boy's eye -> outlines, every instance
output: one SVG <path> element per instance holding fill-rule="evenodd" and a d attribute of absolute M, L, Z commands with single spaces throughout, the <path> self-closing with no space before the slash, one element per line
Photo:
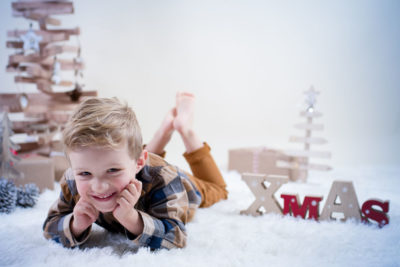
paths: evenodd
<path fill-rule="evenodd" d="M 114 168 L 110 168 L 110 170 L 109 168 L 107 172 L 110 173 L 114 173 L 120 171 L 120 169 Z"/>
<path fill-rule="evenodd" d="M 88 176 L 92 174 L 89 172 L 82 172 L 78 174 L 81 176 Z"/>

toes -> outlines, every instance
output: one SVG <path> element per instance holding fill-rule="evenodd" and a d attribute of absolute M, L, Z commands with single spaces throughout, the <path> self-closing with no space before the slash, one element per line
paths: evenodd
<path fill-rule="evenodd" d="M 182 92 L 181 95 L 183 96 L 194 97 L 194 94 L 187 92 Z"/>
<path fill-rule="evenodd" d="M 194 94 L 187 92 L 182 92 L 178 91 L 176 95 L 176 101 L 178 105 L 179 100 L 183 97 L 188 97 L 193 98 L 195 97 Z"/>

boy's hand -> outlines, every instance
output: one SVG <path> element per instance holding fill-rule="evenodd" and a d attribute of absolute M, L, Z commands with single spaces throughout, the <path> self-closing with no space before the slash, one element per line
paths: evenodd
<path fill-rule="evenodd" d="M 86 201 L 82 198 L 80 198 L 73 210 L 73 218 L 71 224 L 71 231 L 73 235 L 77 238 L 90 226 L 95 222 L 99 215 L 99 212 L 93 205 Z"/>
<path fill-rule="evenodd" d="M 141 194 L 142 188 L 142 183 L 134 178 L 120 194 L 117 200 L 118 205 L 116 207 L 113 212 L 114 217 L 130 232 L 134 234 L 141 234 L 143 230 L 143 222 L 138 212 L 134 207 L 138 200 Z"/>

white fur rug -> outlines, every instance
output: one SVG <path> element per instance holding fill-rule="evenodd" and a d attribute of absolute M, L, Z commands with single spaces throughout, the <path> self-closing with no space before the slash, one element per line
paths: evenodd
<path fill-rule="evenodd" d="M 106 233 L 100 227 L 96 227 L 85 249 L 66 249 L 53 242 L 45 240 L 42 234 L 42 225 L 49 207 L 59 194 L 59 190 L 43 192 L 35 208 L 19 208 L 11 214 L 0 214 L 0 266 L 203 266 L 365 266 L 399 266 L 400 262 L 400 167 L 396 166 L 388 167 L 348 168 L 339 168 L 328 173 L 311 173 L 308 184 L 292 183 L 284 185 L 275 195 L 283 203 L 279 197 L 281 193 L 298 193 L 302 201 L 305 194 L 314 195 L 322 195 L 326 199 L 333 180 L 348 180 L 353 181 L 360 205 L 368 199 L 375 198 L 390 201 L 390 224 L 381 229 L 373 225 L 369 226 L 353 222 L 316 222 L 269 214 L 259 217 L 243 216 L 238 213 L 249 206 L 254 198 L 237 172 L 224 172 L 230 194 L 228 200 L 221 202 L 210 208 L 199 210 L 194 221 L 188 224 L 188 245 L 185 249 L 165 250 L 151 252 L 144 248 L 138 250 L 121 236 Z M 320 208 L 324 206 L 323 199 Z"/>

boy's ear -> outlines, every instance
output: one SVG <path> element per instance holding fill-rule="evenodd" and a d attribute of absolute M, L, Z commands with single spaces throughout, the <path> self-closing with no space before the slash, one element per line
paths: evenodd
<path fill-rule="evenodd" d="M 145 165 L 148 157 L 148 153 L 147 150 L 143 150 L 141 153 L 141 154 L 137 161 L 136 172 L 137 174 Z"/>

